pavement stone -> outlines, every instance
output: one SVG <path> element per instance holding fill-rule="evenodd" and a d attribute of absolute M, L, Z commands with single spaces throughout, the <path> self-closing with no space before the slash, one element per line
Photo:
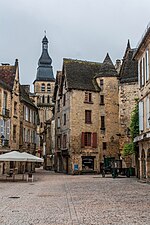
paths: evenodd
<path fill-rule="evenodd" d="M 38 169 L 35 175 L 35 182 L 0 182 L 0 225 L 112 225 L 150 225 L 150 186 L 149 184 L 137 182 L 136 178 L 119 178 L 114 179 L 110 177 L 101 178 L 101 175 L 86 175 L 74 176 L 54 173 L 54 172 Z"/>

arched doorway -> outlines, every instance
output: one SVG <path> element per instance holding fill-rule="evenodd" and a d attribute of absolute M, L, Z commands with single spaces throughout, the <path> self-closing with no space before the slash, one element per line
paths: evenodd
<path fill-rule="evenodd" d="M 144 149 L 142 149 L 141 160 L 141 166 L 142 178 L 146 178 L 146 164 L 145 157 L 145 153 Z"/>

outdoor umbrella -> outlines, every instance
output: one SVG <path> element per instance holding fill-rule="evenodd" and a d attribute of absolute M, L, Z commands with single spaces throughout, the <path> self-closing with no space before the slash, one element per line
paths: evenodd
<path fill-rule="evenodd" d="M 25 162 L 26 160 L 26 159 L 20 152 L 14 151 L 10 151 L 12 152 L 2 154 L 1 156 L 0 154 L 0 161 L 4 162 L 5 161 L 16 161 Z"/>
<path fill-rule="evenodd" d="M 21 154 L 26 160 L 24 161 L 31 162 L 42 162 L 45 161 L 41 158 L 25 152 L 22 152 Z"/>

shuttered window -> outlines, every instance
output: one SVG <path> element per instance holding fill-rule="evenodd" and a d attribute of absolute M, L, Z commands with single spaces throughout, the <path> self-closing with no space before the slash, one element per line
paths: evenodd
<path fill-rule="evenodd" d="M 92 146 L 90 147 L 97 148 L 97 134 L 95 131 L 94 133 L 88 132 L 82 132 L 81 139 L 81 146 L 82 148 Z"/>
<path fill-rule="evenodd" d="M 95 133 L 97 132 L 93 133 L 93 141 L 92 146 L 93 148 L 97 148 L 97 133 Z"/>
<path fill-rule="evenodd" d="M 63 148 L 66 148 L 67 146 L 67 135 L 65 135 L 67 134 L 63 135 Z"/>
<path fill-rule="evenodd" d="M 149 97 L 147 95 L 146 102 L 146 127 L 149 128 L 149 110 L 150 112 L 149 107 Z"/>
<path fill-rule="evenodd" d="M 84 139 L 84 145 L 87 146 L 91 146 L 91 132 L 85 132 Z"/>
<path fill-rule="evenodd" d="M 145 70 L 146 72 L 146 81 L 150 80 L 149 79 L 149 52 L 147 48 L 145 56 L 146 60 L 145 64 L 146 66 Z"/>
<path fill-rule="evenodd" d="M 85 101 L 83 102 L 88 103 L 92 103 L 92 93 L 89 92 L 85 92 Z"/>
<path fill-rule="evenodd" d="M 144 106 L 143 108 L 144 104 L 143 101 L 140 101 L 139 104 L 139 130 L 142 131 L 143 131 L 144 127 L 143 121 L 144 111 Z"/>

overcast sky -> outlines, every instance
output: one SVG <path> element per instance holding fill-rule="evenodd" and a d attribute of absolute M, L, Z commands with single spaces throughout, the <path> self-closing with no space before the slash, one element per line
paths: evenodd
<path fill-rule="evenodd" d="M 56 75 L 56 71 L 62 69 L 62 60 L 64 57 L 91 61 L 102 62 L 108 51 L 114 63 L 117 58 L 122 59 L 128 39 L 130 39 L 132 48 L 136 47 L 150 20 L 150 0 L 0 0 L 0 62 L 14 64 L 16 57 L 19 61 L 20 73 L 20 79 L 22 84 L 32 84 L 36 76 L 36 73 L 38 60 L 41 54 L 41 42 L 44 35 L 44 30 L 46 30 L 49 43 L 49 53 L 53 61 L 54 75 Z"/>

